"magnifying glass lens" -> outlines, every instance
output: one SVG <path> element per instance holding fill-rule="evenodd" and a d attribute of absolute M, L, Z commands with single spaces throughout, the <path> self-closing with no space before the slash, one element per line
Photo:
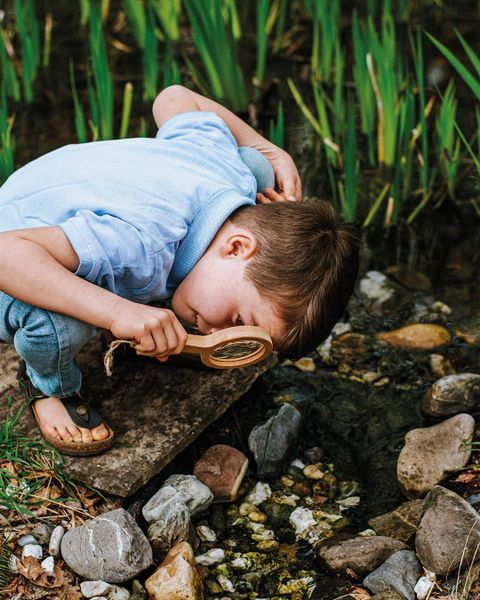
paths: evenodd
<path fill-rule="evenodd" d="M 234 359 L 244 359 L 257 353 L 264 346 L 261 342 L 254 340 L 249 341 L 245 340 L 243 340 L 236 342 L 229 342 L 217 348 L 210 356 L 217 361 L 228 361 Z"/>

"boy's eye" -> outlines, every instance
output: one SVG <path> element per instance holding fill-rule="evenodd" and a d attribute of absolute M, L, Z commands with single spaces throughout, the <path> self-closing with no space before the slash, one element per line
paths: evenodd
<path fill-rule="evenodd" d="M 244 325 L 244 321 L 239 317 L 237 317 L 236 321 L 236 325 L 238 326 L 242 326 Z"/>

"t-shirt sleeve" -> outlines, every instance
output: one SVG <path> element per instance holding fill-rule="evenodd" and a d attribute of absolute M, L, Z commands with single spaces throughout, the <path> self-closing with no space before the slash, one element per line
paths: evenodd
<path fill-rule="evenodd" d="M 191 142 L 199 146 L 210 147 L 238 153 L 238 146 L 236 141 L 230 130 L 223 119 L 213 112 L 203 111 L 191 111 L 178 114 L 167 120 L 159 129 L 156 135 L 156 139 L 167 140 L 179 140 Z"/>
<path fill-rule="evenodd" d="M 75 274 L 116 294 L 127 297 L 141 297 L 143 292 L 155 283 L 157 267 L 157 255 L 152 246 L 152 240 L 142 231 L 127 221 L 109 214 L 97 214 L 89 210 L 80 210 L 75 215 L 59 225 L 68 238 L 79 258 L 80 262 Z"/>

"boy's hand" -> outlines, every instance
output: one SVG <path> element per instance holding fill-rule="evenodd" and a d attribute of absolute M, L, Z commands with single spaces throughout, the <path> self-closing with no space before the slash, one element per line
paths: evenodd
<path fill-rule="evenodd" d="M 265 154 L 272 166 L 275 176 L 277 191 L 270 188 L 266 188 L 263 194 L 258 192 L 256 198 L 258 203 L 267 203 L 281 201 L 302 201 L 302 195 L 301 180 L 296 166 L 291 156 L 283 150 L 275 146 L 275 150 Z"/>
<path fill-rule="evenodd" d="M 139 355 L 153 356 L 162 362 L 168 360 L 168 355 L 181 353 L 187 341 L 188 335 L 176 316 L 171 310 L 149 306 L 122 299 L 118 306 L 118 310 L 112 318 L 109 329 L 116 338 L 131 340 L 138 343 L 133 347 Z"/>

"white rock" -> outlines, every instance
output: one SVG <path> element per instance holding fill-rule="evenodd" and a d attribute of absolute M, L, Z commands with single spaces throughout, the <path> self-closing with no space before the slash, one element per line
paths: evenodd
<path fill-rule="evenodd" d="M 316 522 L 313 516 L 313 512 L 309 509 L 302 507 L 297 507 L 291 514 L 289 518 L 290 523 L 294 526 L 297 535 L 301 535 L 316 524 Z"/>
<path fill-rule="evenodd" d="M 54 528 L 54 529 L 50 538 L 48 551 L 51 556 L 56 557 L 60 556 L 60 544 L 62 539 L 65 532 L 64 528 L 60 524 Z"/>
<path fill-rule="evenodd" d="M 302 469 L 306 466 L 305 465 L 300 459 L 296 458 L 289 464 L 292 466 Z"/>
<path fill-rule="evenodd" d="M 104 596 L 95 596 L 90 599 L 91 600 L 108 600 L 110 599 Z"/>
<path fill-rule="evenodd" d="M 351 496 L 341 500 L 337 500 L 336 503 L 340 505 L 340 510 L 345 510 L 349 508 L 356 507 L 360 502 L 360 497 L 358 496 Z"/>
<path fill-rule="evenodd" d="M 43 552 L 41 546 L 37 544 L 28 544 L 23 547 L 22 556 L 24 558 L 31 556 L 40 560 L 41 560 L 43 556 Z"/>
<path fill-rule="evenodd" d="M 277 498 L 277 500 L 279 504 L 284 504 L 295 507 L 299 499 L 299 496 L 295 494 L 285 494 Z"/>
<path fill-rule="evenodd" d="M 17 542 L 19 546 L 23 547 L 29 544 L 38 545 L 38 543 L 36 539 L 31 535 L 27 534 L 20 537 Z"/>
<path fill-rule="evenodd" d="M 245 499 L 245 502 L 253 504 L 258 505 L 270 498 L 272 494 L 271 489 L 268 483 L 258 482 L 254 487 L 249 493 Z"/>
<path fill-rule="evenodd" d="M 268 529 L 262 528 L 264 529 L 253 534 L 252 535 L 252 539 L 257 542 L 264 541 L 275 540 L 275 535 L 273 531 Z"/>
<path fill-rule="evenodd" d="M 449 315 L 452 311 L 452 309 L 447 305 L 440 301 L 437 301 L 433 303 L 432 308 L 436 311 L 446 315 Z"/>
<path fill-rule="evenodd" d="M 247 568 L 249 564 L 249 562 L 246 558 L 242 557 L 238 557 L 231 561 L 231 565 L 234 569 L 238 569 L 242 570 Z"/>
<path fill-rule="evenodd" d="M 209 566 L 216 563 L 221 562 L 225 557 L 225 551 L 221 548 L 213 548 L 204 554 L 196 557 L 195 559 L 197 563 L 205 566 Z"/>
<path fill-rule="evenodd" d="M 422 576 L 417 582 L 414 588 L 414 591 L 418 599 L 419 600 L 424 600 L 429 594 L 434 584 L 435 579 L 432 581 L 428 576 Z"/>
<path fill-rule="evenodd" d="M 204 525 L 199 525 L 196 529 L 198 535 L 203 542 L 208 541 L 213 542 L 217 539 L 216 535 L 214 531 L 208 527 Z"/>
<path fill-rule="evenodd" d="M 84 581 L 80 583 L 80 587 L 82 595 L 87 598 L 92 598 L 95 596 L 106 596 L 113 588 L 112 584 L 105 582 L 101 580 L 94 580 L 92 581 Z"/>
<path fill-rule="evenodd" d="M 368 529 L 363 530 L 357 534 L 359 535 L 357 536 L 366 537 L 372 537 L 377 535 L 377 534 L 373 529 L 368 528 Z"/>
<path fill-rule="evenodd" d="M 44 570 L 48 577 L 49 576 L 54 576 L 54 568 L 55 562 L 53 557 L 50 556 L 46 558 L 41 562 L 41 566 Z"/>
<path fill-rule="evenodd" d="M 14 573 L 18 573 L 19 572 L 18 569 L 17 560 L 16 556 L 12 554 L 10 557 L 9 562 L 9 566 L 10 572 Z"/>
<path fill-rule="evenodd" d="M 112 590 L 107 594 L 108 600 L 128 600 L 130 597 L 130 592 L 126 589 L 120 586 L 114 585 Z"/>
<path fill-rule="evenodd" d="M 235 591 L 232 581 L 228 579 L 225 575 L 219 575 L 218 574 L 217 579 L 223 591 L 229 592 L 232 593 Z"/>

